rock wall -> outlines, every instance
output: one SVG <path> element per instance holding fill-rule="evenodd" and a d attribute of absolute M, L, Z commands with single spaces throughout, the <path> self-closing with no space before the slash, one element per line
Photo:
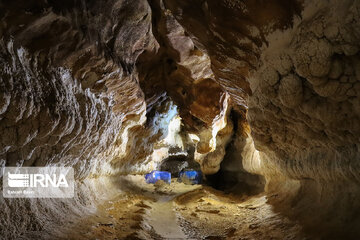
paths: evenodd
<path fill-rule="evenodd" d="M 152 99 L 160 92 L 165 91 L 171 98 L 179 108 L 179 113 L 182 119 L 184 135 L 190 134 L 192 137 L 184 136 L 184 141 L 189 149 L 195 147 L 194 158 L 200 165 L 203 172 L 209 174 L 217 172 L 221 162 L 225 154 L 225 148 L 229 141 L 232 134 L 232 123 L 227 121 L 229 113 L 231 109 L 229 96 L 220 85 L 216 82 L 214 73 L 211 68 L 211 60 L 206 50 L 201 50 L 195 45 L 193 40 L 175 18 L 170 10 L 166 8 L 163 1 L 157 0 L 149 1 L 153 15 L 153 27 L 154 35 L 159 45 L 158 51 L 145 53 L 140 57 L 138 65 L 140 74 L 140 82 L 148 99 Z M 143 64 L 146 59 L 153 59 L 150 63 Z"/>
<path fill-rule="evenodd" d="M 172 0 L 164 0 L 165 7 L 171 10 L 175 17 L 185 29 L 192 38 L 195 43 L 196 47 L 208 53 L 211 60 L 211 68 L 215 75 L 217 81 L 231 96 L 234 102 L 238 105 L 246 106 L 246 96 L 251 92 L 247 78 L 249 75 L 249 71 L 257 68 L 259 57 L 261 53 L 261 48 L 266 41 L 265 36 L 274 30 L 288 27 L 292 25 L 292 19 L 295 14 L 300 14 L 301 8 L 301 4 L 296 1 L 284 1 L 280 0 L 262 1 L 253 0 L 245 3 L 240 1 L 214 1 L 210 0 L 204 1 L 180 2 Z"/>
<path fill-rule="evenodd" d="M 356 233 L 359 220 L 356 216 L 359 176 L 359 97 L 358 93 L 359 45 L 359 1 L 298 1 L 268 1 L 263 9 L 254 8 L 258 1 L 233 4 L 227 1 L 197 1 L 190 3 L 180 3 L 170 0 L 165 0 L 165 6 L 169 7 L 200 48 L 206 49 L 209 54 L 216 80 L 229 92 L 237 108 L 248 108 L 247 118 L 251 131 L 251 136 L 241 136 L 247 143 L 242 150 L 242 160 L 245 170 L 266 176 L 267 182 L 266 188 L 270 200 L 278 210 L 303 222 L 307 228 L 321 234 L 325 232 L 330 235 L 338 230 L 335 226 L 340 226 L 351 236 Z M 239 88 L 250 95 L 238 93 Z M 319 216 L 312 216 L 315 210 Z M 243 87 L 249 82 L 249 88 Z M 222 62 L 225 67 L 217 63 Z"/>
<path fill-rule="evenodd" d="M 101 198 L 95 192 L 102 188 L 117 189 L 107 180 L 91 181 L 107 175 L 148 170 L 153 155 L 161 153 L 155 144 L 166 136 L 166 129 L 155 120 L 156 112 L 165 115 L 169 111 L 168 96 L 179 108 L 179 114 L 183 120 L 182 135 L 188 147 L 194 149 L 194 157 L 207 175 L 218 171 L 227 149 L 234 153 L 229 155 L 242 163 L 232 165 L 249 185 L 261 186 L 262 177 L 251 177 L 247 172 L 264 176 L 269 200 L 278 211 L 300 220 L 311 230 L 330 233 L 338 225 L 349 234 L 357 234 L 358 219 L 359 175 L 360 109 L 359 0 L 288 1 L 284 0 L 259 1 L 195 0 L 190 2 L 169 0 L 133 1 L 112 0 L 102 1 L 23 1 L 19 0 L 0 5 L 0 49 L 0 127 L 2 134 L 0 141 L 0 166 L 31 166 L 62 165 L 75 167 L 80 190 L 74 201 L 63 201 L 61 209 L 79 206 L 63 212 L 74 214 L 82 205 L 86 208 Z M 12 226 L 2 236 L 13 237 L 18 233 L 40 229 L 52 215 L 63 219 L 63 213 L 51 210 L 55 203 L 51 201 L 4 200 L 0 198 L 4 226 Z M 230 111 L 236 111 L 241 117 L 235 125 L 229 118 Z M 22 218 L 21 224 L 14 224 L 24 211 L 30 213 Z M 13 217 L 11 209 L 20 209 Z M 43 219 L 38 217 L 48 210 Z M 29 206 L 29 211 L 20 206 Z M 37 209 L 39 204 L 45 208 Z"/>
<path fill-rule="evenodd" d="M 295 179 L 301 183 L 300 194 L 304 195 L 295 205 L 299 207 L 297 215 L 301 215 L 314 231 L 318 231 L 318 226 L 326 225 L 321 229 L 328 232 L 329 225 L 349 222 L 346 227 L 355 232 L 359 219 L 354 216 L 353 210 L 357 208 L 356 196 L 359 196 L 359 189 L 355 187 L 359 182 L 359 151 L 360 135 L 358 78 L 359 60 L 359 3 L 356 1 L 334 2 L 330 4 L 323 2 L 316 6 L 306 6 L 302 20 L 289 32 L 273 34 L 269 39 L 269 48 L 262 54 L 262 63 L 259 69 L 250 80 L 251 87 L 253 94 L 249 99 L 248 119 L 257 148 L 267 153 L 280 172 L 288 178 Z M 318 213 L 320 220 L 305 215 L 319 208 Z M 308 202 L 307 197 L 312 199 L 312 203 Z M 323 219 L 331 219 L 324 223 Z M 276 41 L 281 38 L 286 41 Z"/>
<path fill-rule="evenodd" d="M 217 132 L 225 126 L 228 100 L 227 95 L 212 78 L 209 56 L 196 50 L 191 40 L 172 15 L 166 12 L 159 2 L 110 0 L 93 2 L 77 1 L 13 1 L 5 4 L 0 2 L 0 27 L 0 64 L 1 68 L 0 87 L 0 128 L 2 133 L 0 143 L 0 155 L 1 177 L 5 166 L 74 166 L 77 190 L 75 199 L 58 201 L 46 200 L 10 199 L 0 198 L 2 227 L 1 236 L 12 238 L 24 233 L 37 235 L 32 231 L 52 229 L 56 222 L 66 223 L 67 218 L 76 219 L 81 211 L 85 214 L 90 213 L 102 199 L 110 198 L 119 190 L 107 176 L 112 175 L 148 171 L 154 168 L 160 155 L 165 158 L 166 154 L 157 145 L 167 134 L 168 94 L 180 106 L 181 115 L 195 134 L 202 131 L 201 140 L 203 157 L 218 146 L 225 147 L 220 141 L 216 143 Z M 212 89 L 213 98 L 208 98 L 204 89 Z M 214 167 L 218 167 L 224 154 L 220 154 Z M 183 41 L 188 42 L 188 46 L 181 49 Z"/>
<path fill-rule="evenodd" d="M 289 161 L 278 162 L 283 172 L 294 178 L 339 179 L 358 181 L 359 176 L 352 169 L 358 168 L 358 161 L 349 159 L 358 159 L 359 145 L 359 94 L 357 90 L 359 79 L 357 72 L 359 68 L 358 39 L 360 35 L 359 26 L 358 4 L 355 0 L 331 5 L 318 5 L 319 10 L 310 15 L 303 18 L 301 22 L 293 28 L 289 38 L 289 32 L 272 34 L 269 47 L 262 56 L 262 64 L 250 80 L 251 87 L 253 94 L 249 99 L 248 119 L 252 130 L 252 135 L 259 149 L 276 153 L 277 157 L 284 159 L 294 159 Z M 315 6 L 309 6 L 305 13 Z M 284 39 L 281 43 L 275 39 Z M 271 45 L 272 40 L 277 43 Z"/>
<path fill-rule="evenodd" d="M 6 137 L 2 137 L 1 164 L 9 166 L 42 166 L 50 164 L 75 165 L 80 177 L 86 176 L 90 170 L 97 172 L 99 163 L 109 162 L 124 151 L 127 141 L 121 135 L 132 127 L 144 123 L 146 110 L 143 93 L 138 83 L 137 74 L 133 69 L 138 55 L 147 48 L 154 46 L 151 30 L 150 8 L 146 1 L 139 1 L 132 5 L 117 1 L 110 1 L 83 6 L 79 3 L 69 1 L 60 6 L 53 2 L 28 2 L 24 5 L 18 0 L 8 5 L 2 16 L 1 65 L 2 70 L 1 83 L 1 128 Z M 116 28 L 116 23 L 122 21 L 122 25 Z M 106 171 L 103 164 L 101 169 Z"/>
<path fill-rule="evenodd" d="M 4 199 L 1 195 L 0 200 L 1 225 L 0 238 L 12 239 L 24 233 L 37 235 L 35 231 L 54 230 L 58 224 L 65 224 L 96 210 L 96 205 L 106 198 L 111 198 L 120 191 L 111 179 L 104 179 L 106 175 L 122 172 L 145 170 L 136 167 L 136 163 L 145 160 L 147 155 L 151 153 L 155 132 L 158 139 L 167 133 L 159 131 L 158 126 L 146 128 L 146 109 L 145 98 L 139 84 L 135 63 L 139 55 L 147 49 L 156 47 L 151 31 L 151 12 L 147 1 L 137 1 L 131 4 L 121 1 L 109 1 L 85 4 L 79 1 L 65 1 L 60 4 L 56 1 L 12 1 L 0 4 L 0 68 L 0 128 L 2 133 L 0 143 L 0 164 L 2 177 L 4 166 L 73 166 L 75 170 L 76 186 L 76 195 L 74 199 L 51 200 L 47 199 Z"/>

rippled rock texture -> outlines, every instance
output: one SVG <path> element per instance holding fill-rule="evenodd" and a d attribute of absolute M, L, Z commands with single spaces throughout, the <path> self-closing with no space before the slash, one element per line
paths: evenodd
<path fill-rule="evenodd" d="M 302 6 L 304 10 L 297 18 L 299 4 L 287 1 L 287 13 L 293 12 L 291 19 L 287 14 L 270 15 L 263 13 L 263 18 L 252 20 L 259 9 L 253 10 L 250 4 L 244 7 L 247 11 L 242 10 L 240 15 L 247 20 L 246 24 L 240 21 L 242 28 L 213 24 L 203 25 L 204 18 L 219 22 L 224 20 L 224 15 L 230 16 L 243 5 L 233 7 L 228 1 L 207 1 L 198 5 L 196 10 L 186 3 L 179 7 L 175 1 L 168 0 L 169 5 L 181 23 L 209 50 L 211 60 L 229 51 L 235 54 L 231 40 L 239 42 L 248 41 L 251 32 L 259 42 L 249 50 L 256 57 L 252 68 L 248 67 L 244 74 L 240 74 L 240 68 L 236 68 L 232 73 L 236 72 L 245 77 L 250 87 L 246 104 L 248 108 L 247 117 L 256 149 L 248 148 L 251 154 L 243 164 L 246 170 L 263 175 L 267 178 L 267 191 L 283 189 L 285 197 L 292 200 L 292 195 L 298 195 L 289 205 L 295 209 L 291 212 L 283 205 L 284 201 L 273 199 L 282 203 L 279 209 L 303 219 L 313 231 L 330 231 L 329 225 L 347 222 L 349 229 L 355 231 L 359 223 L 356 212 L 359 193 L 359 145 L 360 141 L 358 77 L 359 64 L 359 1 L 320 1 L 316 3 L 304 2 Z M 229 86 L 236 89 L 240 81 L 229 77 L 224 87 Z M 268 7 L 278 13 L 285 4 L 276 4 Z M 260 21 L 266 19 L 272 24 L 255 25 Z M 249 63 L 238 57 L 238 63 L 249 66 Z M 212 60 L 213 69 L 221 70 Z M 224 78 L 216 74 L 219 83 Z M 220 45 L 211 43 L 216 39 Z M 227 50 L 218 51 L 219 46 Z M 315 210 L 319 216 L 311 215 Z M 194 11 L 202 13 L 195 16 Z"/>
<path fill-rule="evenodd" d="M 11 238 L 26 231 L 33 231 L 51 227 L 53 223 L 65 221 L 62 211 L 68 215 L 79 217 L 77 207 L 87 213 L 102 199 L 118 191 L 110 180 L 102 180 L 102 176 L 110 174 L 147 171 L 156 167 L 156 162 L 170 154 L 161 147 L 161 140 L 167 135 L 171 109 L 166 92 L 182 107 L 181 115 L 191 121 L 193 115 L 200 122 L 195 131 L 205 131 L 203 145 L 208 146 L 223 126 L 212 132 L 212 122 L 214 118 L 225 119 L 228 100 L 226 94 L 211 78 L 210 61 L 206 54 L 194 50 L 193 44 L 173 17 L 168 18 L 164 7 L 154 2 L 152 6 L 157 17 L 165 17 L 161 23 L 156 24 L 150 4 L 146 1 L 101 1 L 88 3 L 76 1 L 57 2 L 53 1 L 14 1 L 5 4 L 1 2 L 0 47 L 1 66 L 0 93 L 0 121 L 1 135 L 0 166 L 29 166 L 62 165 L 75 167 L 75 178 L 79 180 L 76 199 L 67 201 L 60 201 L 63 207 L 56 207 L 57 201 L 9 200 L 1 199 L 2 226 L 7 226 L 1 236 Z M 172 53 L 170 48 L 183 45 L 183 40 L 189 42 L 189 46 Z M 213 89 L 214 98 L 208 98 L 203 87 Z M 184 98 L 184 91 L 189 92 L 190 98 Z M 101 189 L 108 189 L 108 193 L 101 195 Z M 172 73 L 177 64 L 181 70 Z M 216 144 L 212 142 L 211 152 L 215 150 Z M 209 152 L 210 147 L 205 148 L 203 155 Z M 183 54 L 181 58 L 175 57 L 179 53 Z M 185 115 L 191 107 L 192 113 Z M 96 176 L 100 181 L 92 181 Z M 180 91 L 176 86 L 185 88 Z M 180 39 L 176 43 L 177 33 Z M 163 45 L 163 41 L 167 41 L 168 45 Z M 168 30 L 163 29 L 167 23 Z M 176 79 L 172 84 L 170 78 Z"/>
<path fill-rule="evenodd" d="M 137 82 L 137 75 L 129 72 L 137 57 L 151 43 L 151 38 L 147 35 L 152 23 L 142 17 L 150 10 L 146 2 L 138 2 L 138 5 L 115 4 L 115 2 L 109 2 L 100 6 L 93 5 L 83 10 L 73 2 L 60 6 L 43 3 L 29 2 L 25 4 L 21 2 L 12 2 L 2 17 L 2 30 L 1 55 L 2 61 L 1 96 L 3 100 L 1 107 L 1 127 L 4 134 L 2 141 L 2 164 L 14 166 L 23 164 L 29 166 L 33 165 L 38 166 L 59 163 L 70 165 L 79 164 L 79 171 L 86 173 L 100 161 L 109 161 L 112 155 L 118 155 L 126 144 L 126 138 L 121 139 L 121 134 L 126 133 L 132 125 L 141 124 L 145 121 L 143 114 L 145 110 L 143 94 Z M 115 40 L 126 36 L 122 32 L 127 32 L 126 44 L 131 44 L 132 48 L 125 46 Z M 121 17 L 124 24 L 117 29 L 112 29 Z M 101 12 L 108 8 L 109 14 Z M 132 46 L 137 43 L 139 49 Z M 93 17 L 89 18 L 90 10 Z M 144 39 L 150 40 L 145 44 Z M 113 153 L 106 153 L 108 149 Z M 131 13 L 130 9 L 136 9 Z"/>
<path fill-rule="evenodd" d="M 338 226 L 355 237 L 359 220 L 358 216 L 360 144 L 360 3 L 356 0 L 287 1 L 283 0 L 257 1 L 200 0 L 188 1 L 161 0 L 53 1 L 18 1 L 0 2 L 0 123 L 0 166 L 30 166 L 63 165 L 75 167 L 79 190 L 75 200 L 63 202 L 63 209 L 75 216 L 80 208 L 94 205 L 101 197 L 95 193 L 101 189 L 117 189 L 106 176 L 124 173 L 148 171 L 165 159 L 177 147 L 196 160 L 205 174 L 218 173 L 224 158 L 223 170 L 234 172 L 247 187 L 261 189 L 265 186 L 270 201 L 278 211 L 300 220 L 309 229 L 328 234 Z M 41 230 L 51 216 L 63 217 L 63 213 L 53 211 L 54 201 L 1 200 L 2 226 L 9 226 L 3 235 L 10 238 L 25 231 Z M 169 132 L 175 133 L 173 140 L 167 137 Z M 21 225 L 14 216 L 22 216 Z M 181 116 L 182 124 L 176 122 Z"/>

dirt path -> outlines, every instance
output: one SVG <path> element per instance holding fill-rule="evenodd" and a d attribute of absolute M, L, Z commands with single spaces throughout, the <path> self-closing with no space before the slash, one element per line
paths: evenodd
<path fill-rule="evenodd" d="M 173 201 L 167 198 L 166 198 L 150 204 L 151 210 L 144 220 L 153 228 L 155 232 L 163 238 L 168 239 L 185 239 L 188 237 L 184 233 L 179 223 L 178 218 L 174 210 Z"/>
<path fill-rule="evenodd" d="M 117 199 L 110 201 L 99 207 L 98 212 L 93 216 L 87 216 L 69 230 L 63 238 L 70 239 L 163 239 L 277 239 L 292 239 L 296 240 L 305 239 L 311 239 L 303 234 L 299 225 L 272 211 L 272 207 L 268 204 L 265 196 L 261 195 L 253 197 L 243 197 L 226 195 L 207 186 L 190 186 L 174 182 L 170 185 L 147 185 L 141 176 L 129 176 L 123 179 L 121 183 L 126 193 L 119 195 Z"/>

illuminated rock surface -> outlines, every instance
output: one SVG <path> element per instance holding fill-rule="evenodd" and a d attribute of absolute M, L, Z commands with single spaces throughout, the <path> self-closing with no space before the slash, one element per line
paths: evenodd
<path fill-rule="evenodd" d="M 74 166 L 77 189 L 75 199 L 0 199 L 0 238 L 13 239 L 20 236 L 24 239 L 54 237 L 104 238 L 157 239 L 172 237 L 190 238 L 221 237 L 225 238 L 284 239 L 325 238 L 346 239 L 359 239 L 360 219 L 359 210 L 360 186 L 360 2 L 356 0 L 285 1 L 281 0 L 259 1 L 198 0 L 190 1 L 159 0 L 53 1 L 18 1 L 0 2 L 0 166 Z M 195 161 L 206 176 L 206 183 L 226 193 L 218 192 L 206 185 L 194 190 L 175 184 L 168 192 L 142 185 L 137 178 L 123 175 L 143 174 L 159 168 L 164 161 L 180 155 L 196 166 Z M 148 211 L 168 213 L 172 234 L 159 227 L 162 222 Z M 95 228 L 87 235 L 74 235 L 79 229 L 86 230 L 86 221 Z M 247 208 L 251 201 L 255 202 L 255 209 Z M 230 225 L 224 219 L 237 223 Z"/>

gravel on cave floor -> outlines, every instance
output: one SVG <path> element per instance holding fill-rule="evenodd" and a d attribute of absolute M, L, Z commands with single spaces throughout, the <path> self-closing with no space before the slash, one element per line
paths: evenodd
<path fill-rule="evenodd" d="M 95 214 L 83 218 L 64 233 L 64 238 L 71 239 L 201 239 L 304 239 L 311 239 L 302 233 L 300 225 L 273 211 L 272 206 L 267 203 L 267 197 L 261 194 L 254 196 L 241 196 L 223 193 L 208 186 L 196 185 L 192 186 L 179 183 L 174 178 L 171 185 L 161 183 L 153 185 L 145 183 L 143 176 L 133 175 L 124 177 L 119 180 L 123 191 L 118 197 L 99 206 Z"/>

